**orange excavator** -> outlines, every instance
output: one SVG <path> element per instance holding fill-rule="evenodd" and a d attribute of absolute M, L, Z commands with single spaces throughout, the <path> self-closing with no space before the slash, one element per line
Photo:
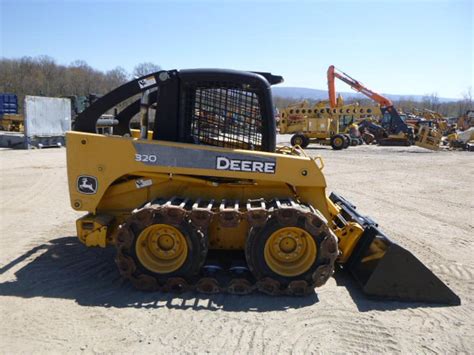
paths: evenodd
<path fill-rule="evenodd" d="M 338 70 L 332 65 L 328 69 L 327 73 L 328 79 L 328 91 L 331 108 L 335 108 L 337 103 L 335 84 L 336 78 L 349 85 L 354 90 L 363 94 L 376 102 L 380 105 L 383 116 L 381 125 L 385 134 L 378 134 L 377 140 L 380 145 L 409 145 L 414 143 L 414 137 L 413 128 L 407 125 L 398 113 L 391 100 L 367 88 L 361 83 L 347 74 Z M 380 133 L 380 126 L 375 125 L 373 122 L 367 122 L 367 128 L 377 128 Z"/>

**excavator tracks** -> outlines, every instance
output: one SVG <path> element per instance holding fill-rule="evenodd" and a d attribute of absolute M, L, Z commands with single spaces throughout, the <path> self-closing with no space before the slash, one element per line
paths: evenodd
<path fill-rule="evenodd" d="M 261 199 L 242 201 L 225 200 L 217 201 L 194 200 L 177 197 L 166 199 L 156 199 L 135 210 L 118 229 L 115 239 L 117 253 L 115 260 L 121 275 L 132 283 L 137 289 L 151 291 L 174 292 L 178 293 L 192 291 L 209 294 L 224 293 L 243 295 L 257 291 L 271 295 L 280 295 L 303 296 L 312 293 L 315 287 L 322 286 L 334 272 L 334 264 L 339 252 L 337 238 L 328 227 L 326 219 L 313 207 L 288 198 L 267 200 Z M 317 242 L 317 260 L 308 277 L 293 277 L 279 280 L 275 277 L 262 277 L 260 272 L 246 262 L 253 247 L 247 241 L 253 235 L 253 239 L 260 238 L 259 233 L 267 227 L 271 223 L 284 227 L 299 226 L 304 232 L 312 235 Z M 173 272 L 164 274 L 151 272 L 142 266 L 136 243 L 140 243 L 143 233 L 154 226 L 163 226 L 155 228 L 169 228 L 166 233 L 180 236 L 175 241 L 178 246 L 181 237 L 187 238 L 188 252 L 192 254 L 192 260 L 183 264 L 182 268 L 186 268 L 185 273 Z M 227 228 L 237 227 L 245 218 L 249 226 L 249 236 L 246 243 L 245 255 L 230 261 L 227 256 L 225 265 L 211 262 L 208 254 L 219 254 L 227 251 L 209 250 L 208 230 L 211 223 L 217 220 L 220 227 Z M 153 253 L 165 253 L 166 258 L 172 258 L 178 248 L 174 247 L 168 251 L 158 250 Z M 171 233 L 175 228 L 184 233 Z M 243 254 L 243 250 L 233 252 Z M 177 263 L 182 262 L 176 256 Z M 171 263 L 164 266 L 176 265 Z"/>

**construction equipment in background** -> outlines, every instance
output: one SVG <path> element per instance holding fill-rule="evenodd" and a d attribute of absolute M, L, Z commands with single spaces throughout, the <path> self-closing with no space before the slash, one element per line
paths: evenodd
<path fill-rule="evenodd" d="M 404 121 L 410 125 L 414 128 L 415 137 L 419 134 L 419 128 L 422 126 L 428 126 L 434 129 L 443 136 L 445 136 L 450 133 L 451 127 L 448 123 L 448 120 L 439 113 L 431 110 L 425 109 L 421 109 L 413 108 L 411 112 L 407 116 L 409 117 Z"/>
<path fill-rule="evenodd" d="M 470 128 L 464 131 L 458 131 L 447 136 L 446 139 L 447 143 L 451 149 L 460 149 L 470 151 L 474 151 L 474 127 L 470 127 Z"/>
<path fill-rule="evenodd" d="M 76 118 L 78 114 L 85 110 L 94 100 L 94 95 L 90 97 L 85 95 L 68 95 L 66 96 L 62 96 L 62 98 L 66 98 L 70 99 L 71 105 L 71 109 L 72 125 L 74 125 L 75 118 Z"/>
<path fill-rule="evenodd" d="M 336 78 L 349 85 L 352 89 L 365 95 L 379 104 L 383 115 L 381 122 L 381 126 L 386 132 L 386 137 L 381 137 L 376 141 L 381 145 L 410 145 L 414 143 L 422 147 L 435 150 L 439 148 L 434 146 L 431 148 L 429 144 L 430 140 L 426 140 L 422 143 L 415 137 L 413 128 L 406 124 L 394 106 L 391 100 L 379 94 L 374 92 L 366 87 L 361 83 L 342 71 L 337 71 L 332 64 L 327 70 L 329 100 L 332 107 L 336 107 L 336 99 L 335 80 Z"/>
<path fill-rule="evenodd" d="M 336 108 L 329 108 L 329 101 L 325 100 L 320 101 L 311 106 L 306 100 L 302 102 L 288 106 L 280 112 L 280 119 L 277 124 L 281 134 L 290 133 L 294 134 L 291 141 L 293 146 L 297 144 L 304 148 L 311 143 L 316 143 L 324 145 L 331 145 L 334 149 L 338 150 L 346 148 L 350 145 L 355 146 L 363 143 L 362 137 L 357 128 L 357 123 L 364 119 L 380 116 L 380 107 L 376 105 L 367 106 L 356 103 L 350 104 L 344 104 L 343 98 L 339 95 Z"/>
<path fill-rule="evenodd" d="M 307 295 L 326 282 L 337 265 L 353 275 L 367 295 L 400 300 L 460 304 L 460 299 L 412 254 L 386 236 L 373 220 L 360 214 L 351 203 L 334 193 L 327 197 L 322 158 L 310 157 L 299 147 L 277 147 L 274 108 L 270 85 L 282 82 L 282 77 L 264 73 L 210 69 L 161 71 L 130 81 L 99 99 L 77 117 L 74 131 L 67 133 L 67 165 L 70 200 L 74 210 L 88 212 L 76 222 L 78 239 L 87 246 L 115 246 L 117 266 L 121 275 L 139 289 L 182 292 L 193 290 L 206 293 L 229 292 L 235 294 L 246 294 L 256 290 L 272 295 Z M 97 120 L 122 102 L 141 95 L 116 115 L 118 122 L 113 136 L 97 134 Z M 140 139 L 130 137 L 130 120 L 140 111 Z M 152 136 L 149 132 L 150 110 L 156 104 Z"/>
<path fill-rule="evenodd" d="M 65 145 L 65 132 L 71 130 L 71 111 L 69 99 L 26 95 L 23 101 L 23 130 L 19 132 L 10 130 L 8 131 L 0 131 L 0 147 L 27 149 L 34 148 L 61 147 Z"/>
<path fill-rule="evenodd" d="M 467 130 L 471 127 L 474 127 L 474 110 L 467 110 L 465 114 L 460 117 L 457 121 L 456 128 L 461 131 L 463 131 Z"/>
<path fill-rule="evenodd" d="M 91 93 L 87 95 L 75 95 L 63 96 L 63 98 L 69 98 L 71 102 L 71 106 L 72 128 L 74 129 L 75 118 L 95 101 L 101 96 L 99 95 Z M 98 127 L 98 133 L 105 134 L 112 134 L 114 126 L 118 124 L 118 122 L 115 118 L 116 112 L 112 113 L 109 113 L 101 115 L 103 116 L 98 120 L 97 129 Z"/>
<path fill-rule="evenodd" d="M 338 150 L 344 149 L 349 147 L 351 143 L 351 139 L 349 135 L 343 133 L 339 126 L 339 120 L 337 119 L 324 109 L 321 109 L 317 106 L 312 108 L 306 101 L 301 103 L 289 106 L 280 111 L 280 119 L 278 123 L 279 132 L 282 134 L 293 134 L 290 141 L 292 146 L 298 146 L 305 148 L 311 143 L 317 143 L 323 145 L 331 145 L 333 149 Z M 322 115 L 320 109 L 324 111 Z"/>
<path fill-rule="evenodd" d="M 363 94 L 376 102 L 380 105 L 383 116 L 381 122 L 381 126 L 387 131 L 387 137 L 378 139 L 378 143 L 381 145 L 410 145 L 414 137 L 413 130 L 404 123 L 391 101 L 387 98 L 379 94 L 374 92 L 367 88 L 358 81 L 341 71 L 336 71 L 335 66 L 330 65 L 327 72 L 329 100 L 332 108 L 336 108 L 336 98 L 335 79 L 337 78 L 350 86 L 354 90 Z"/>
<path fill-rule="evenodd" d="M 434 122 L 439 129 L 443 131 L 444 131 L 448 128 L 448 124 L 446 118 L 441 114 L 435 111 L 433 111 L 425 108 L 421 110 L 414 109 L 414 113 L 418 116 L 423 118 L 426 120 Z"/>
<path fill-rule="evenodd" d="M 388 134 L 384 128 L 378 123 L 378 120 L 371 119 L 365 119 L 358 123 L 359 130 L 361 134 L 362 138 L 366 144 L 378 143 L 388 138 Z"/>
<path fill-rule="evenodd" d="M 0 93 L 0 130 L 11 132 L 24 132 L 24 119 L 23 115 L 19 114 L 19 110 L 18 101 L 17 95 L 9 93 Z"/>
<path fill-rule="evenodd" d="M 74 127 L 75 118 L 95 101 L 100 97 L 100 96 L 96 94 L 90 94 L 86 95 L 74 95 L 62 96 L 62 98 L 66 98 L 70 99 L 71 105 L 71 107 L 72 127 Z"/>
<path fill-rule="evenodd" d="M 430 125 L 425 125 L 421 124 L 417 129 L 416 140 L 416 145 L 420 147 L 432 150 L 439 150 L 441 146 L 443 136 L 442 132 L 435 128 L 428 126 Z"/>
<path fill-rule="evenodd" d="M 3 114 L 5 115 L 0 115 L 0 130 L 12 132 L 23 132 L 24 130 L 24 116 L 20 114 Z"/>
<path fill-rule="evenodd" d="M 413 128 L 416 139 L 416 145 L 431 150 L 439 150 L 443 142 L 443 137 L 449 133 L 450 127 L 446 119 L 439 113 L 427 109 L 419 110 L 414 108 L 410 114 L 404 115 L 403 121 Z"/>
<path fill-rule="evenodd" d="M 424 108 L 423 109 L 413 108 L 411 114 L 417 117 L 420 117 L 426 120 L 434 121 L 439 120 L 441 120 L 446 119 L 441 114 L 435 111 Z"/>
<path fill-rule="evenodd" d="M 338 119 L 340 129 L 345 130 L 353 123 L 358 123 L 365 119 L 375 119 L 381 117 L 380 105 L 362 105 L 358 103 L 345 104 L 341 96 L 339 94 L 336 108 L 331 108 L 328 104 L 321 107 L 321 102 L 317 104 L 313 107 L 314 113 L 322 117 L 328 116 L 329 117 Z M 322 102 L 323 104 L 330 103 L 326 100 Z"/>
<path fill-rule="evenodd" d="M 353 122 L 346 126 L 346 128 L 344 131 L 344 133 L 349 135 L 351 139 L 350 144 L 353 146 L 361 145 L 365 143 L 365 142 L 361 133 L 359 129 L 359 125 L 355 122 Z"/>
<path fill-rule="evenodd" d="M 460 128 L 458 130 L 454 129 L 452 133 L 448 134 L 445 141 L 451 149 L 460 149 L 470 151 L 474 151 L 474 110 L 468 110 L 465 114 L 458 118 L 456 128 Z"/>

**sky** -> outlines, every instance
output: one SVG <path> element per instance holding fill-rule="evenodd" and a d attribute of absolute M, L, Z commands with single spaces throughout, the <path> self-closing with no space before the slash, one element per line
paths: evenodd
<path fill-rule="evenodd" d="M 153 62 L 165 69 L 208 68 L 224 68 L 271 72 L 285 77 L 284 86 L 291 86 L 326 89 L 326 70 L 331 63 L 378 93 L 421 95 L 436 93 L 441 97 L 460 98 L 473 86 L 474 14 L 473 0 L 387 0 L 277 1 L 265 0 L 243 1 L 210 0 L 206 1 L 106 1 L 52 1 L 0 0 L 0 57 L 11 58 L 26 56 L 48 55 L 61 64 L 69 64 L 75 60 L 84 60 L 93 67 L 105 71 L 119 66 L 131 72 L 136 64 L 143 62 Z M 337 89 L 341 91 L 351 91 L 344 83 L 338 82 Z"/>

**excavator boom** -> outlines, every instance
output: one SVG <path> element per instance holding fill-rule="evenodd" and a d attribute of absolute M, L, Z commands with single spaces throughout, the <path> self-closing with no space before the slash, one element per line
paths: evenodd
<path fill-rule="evenodd" d="M 328 69 L 327 73 L 328 79 L 328 90 L 331 107 L 336 104 L 335 97 L 336 97 L 335 84 L 335 79 L 337 78 L 350 86 L 354 90 L 363 94 L 369 98 L 380 104 L 383 115 L 382 126 L 385 130 L 388 137 L 382 141 L 379 141 L 379 144 L 386 145 L 410 145 L 414 140 L 413 128 L 408 126 L 399 115 L 391 100 L 369 89 L 358 81 L 342 71 L 338 71 L 332 64 Z"/>
<path fill-rule="evenodd" d="M 328 77 L 329 99 L 330 97 L 331 108 L 336 107 L 336 100 L 335 81 L 335 77 L 349 85 L 354 90 L 363 94 L 381 105 L 383 108 L 393 106 L 391 100 L 379 94 L 374 92 L 366 87 L 361 83 L 347 74 L 341 71 L 337 71 L 333 64 L 328 69 L 327 75 Z"/>

